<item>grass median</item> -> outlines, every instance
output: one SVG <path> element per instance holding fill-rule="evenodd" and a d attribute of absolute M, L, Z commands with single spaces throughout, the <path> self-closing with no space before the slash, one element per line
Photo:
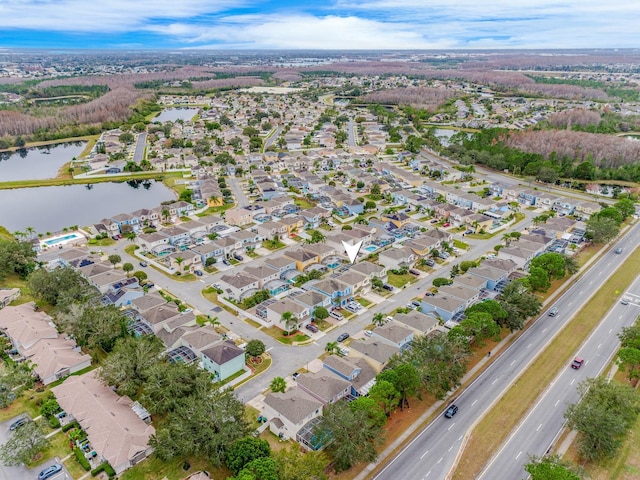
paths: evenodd
<path fill-rule="evenodd" d="M 613 303 L 617 301 L 634 279 L 640 269 L 640 249 L 636 249 L 624 263 L 620 265 L 609 280 L 601 286 L 584 306 L 538 357 L 528 369 L 516 380 L 512 386 L 474 428 L 456 469 L 453 478 L 463 480 L 475 477 L 507 438 L 511 432 L 559 372 L 573 356 L 575 352 L 602 319 Z M 540 321 L 554 321 L 546 318 Z"/>

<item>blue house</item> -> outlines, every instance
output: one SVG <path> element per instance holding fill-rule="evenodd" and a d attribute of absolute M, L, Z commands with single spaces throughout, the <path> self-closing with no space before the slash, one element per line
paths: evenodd
<path fill-rule="evenodd" d="M 358 215 L 364 212 L 364 207 L 363 203 L 362 203 L 357 200 L 349 200 L 344 202 L 343 203 L 343 208 L 347 209 L 349 213 L 349 216 L 354 215 Z"/>
<path fill-rule="evenodd" d="M 351 390 L 350 394 L 355 397 L 367 395 L 370 389 L 375 383 L 376 372 L 363 358 L 355 359 L 347 357 L 340 357 L 336 355 L 330 355 L 323 360 L 323 367 L 335 374 L 351 383 Z"/>
<path fill-rule="evenodd" d="M 227 340 L 218 343 L 202 351 L 202 364 L 204 369 L 210 372 L 214 375 L 216 381 L 223 381 L 233 375 L 245 368 L 245 352 L 240 348 L 231 340 Z"/>
<path fill-rule="evenodd" d="M 420 310 L 426 314 L 435 314 L 444 320 L 445 322 L 450 320 L 457 314 L 461 313 L 465 310 L 467 302 L 464 300 L 451 295 L 436 294 L 435 296 L 425 296 L 422 300 Z"/>
<path fill-rule="evenodd" d="M 311 288 L 330 297 L 333 304 L 337 306 L 341 306 L 346 304 L 352 293 L 352 287 L 334 278 L 328 278 L 311 285 Z"/>

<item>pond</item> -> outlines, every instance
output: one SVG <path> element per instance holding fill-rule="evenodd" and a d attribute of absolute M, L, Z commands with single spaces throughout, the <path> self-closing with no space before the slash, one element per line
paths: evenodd
<path fill-rule="evenodd" d="M 27 149 L 22 149 L 12 152 L 0 152 L 0 182 L 22 180 L 55 178 L 60 168 L 66 163 L 70 162 L 74 157 L 78 157 L 85 147 L 86 142 L 74 142 L 70 143 L 55 144 Z"/>
<path fill-rule="evenodd" d="M 96 223 L 104 218 L 121 213 L 129 213 L 140 208 L 156 208 L 161 202 L 176 199 L 176 194 L 161 182 L 136 180 L 127 182 L 31 188 L 0 190 L 0 205 L 4 205 L 0 213 L 0 224 L 11 232 L 24 230 L 30 226 L 40 233 L 61 231 L 64 227 L 77 225 L 81 227 Z"/>
<path fill-rule="evenodd" d="M 175 122 L 176 120 L 180 120 L 189 121 L 198 113 L 199 109 L 197 108 L 173 108 L 171 109 L 164 109 L 158 116 L 153 118 L 152 122 L 159 122 L 163 123 L 168 121 Z"/>

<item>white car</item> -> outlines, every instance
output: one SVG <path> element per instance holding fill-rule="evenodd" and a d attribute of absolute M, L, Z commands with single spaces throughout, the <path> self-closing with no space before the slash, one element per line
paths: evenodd
<path fill-rule="evenodd" d="M 387 323 L 388 322 L 393 320 L 393 317 L 391 316 L 387 316 L 386 319 Z"/>
<path fill-rule="evenodd" d="M 364 330 L 364 335 L 368 337 L 372 336 L 373 332 L 370 330 Z"/>

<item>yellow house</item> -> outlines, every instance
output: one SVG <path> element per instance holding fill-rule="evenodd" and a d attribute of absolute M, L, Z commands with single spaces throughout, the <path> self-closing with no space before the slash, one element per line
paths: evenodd
<path fill-rule="evenodd" d="M 287 234 L 290 236 L 295 233 L 303 231 L 304 225 L 304 219 L 301 217 L 296 217 L 292 218 L 283 218 L 278 222 L 286 226 L 287 230 Z"/>
<path fill-rule="evenodd" d="M 297 270 L 302 271 L 309 266 L 320 262 L 320 256 L 301 248 L 285 252 L 285 256 L 295 261 Z"/>
<path fill-rule="evenodd" d="M 385 222 L 390 222 L 394 224 L 398 228 L 400 228 L 407 224 L 411 222 L 411 217 L 401 212 L 390 214 L 383 214 L 380 219 Z"/>

